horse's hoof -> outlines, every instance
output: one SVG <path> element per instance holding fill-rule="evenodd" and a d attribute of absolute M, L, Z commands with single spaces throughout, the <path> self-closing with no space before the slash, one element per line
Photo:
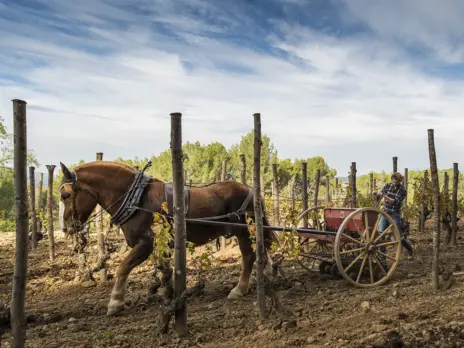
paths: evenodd
<path fill-rule="evenodd" d="M 230 300 L 235 300 L 243 298 L 244 294 L 239 290 L 235 288 L 233 289 L 232 289 L 227 298 Z"/>
<path fill-rule="evenodd" d="M 107 312 L 107 316 L 111 316 L 116 314 L 119 313 L 124 310 L 124 304 L 121 305 L 108 307 Z"/>

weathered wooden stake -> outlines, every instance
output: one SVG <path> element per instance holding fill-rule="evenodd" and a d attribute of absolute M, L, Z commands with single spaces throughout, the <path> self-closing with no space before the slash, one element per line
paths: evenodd
<path fill-rule="evenodd" d="M 107 268 L 106 261 L 101 262 L 105 259 L 106 250 L 105 252 L 105 237 L 103 225 L 103 210 L 101 206 L 97 204 L 96 211 L 97 214 L 96 219 L 96 230 L 97 234 L 98 252 L 98 258 L 99 262 L 103 267 L 98 273 L 99 281 L 103 282 L 107 281 Z M 103 152 L 96 152 L 96 161 L 103 161 Z"/>
<path fill-rule="evenodd" d="M 241 182 L 246 185 L 246 159 L 245 154 L 240 154 L 241 172 Z"/>
<path fill-rule="evenodd" d="M 306 211 L 308 208 L 308 189 L 307 168 L 307 162 L 303 162 L 302 165 L 302 185 L 303 205 L 303 211 Z M 303 228 L 308 228 L 308 220 L 307 215 L 306 213 L 303 217 L 304 226 L 303 224 Z"/>
<path fill-rule="evenodd" d="M 459 178 L 459 174 L 458 163 L 454 163 L 453 166 L 453 181 L 452 202 L 452 228 L 451 245 L 456 247 L 457 243 L 457 201 Z"/>
<path fill-rule="evenodd" d="M 261 118 L 259 113 L 254 113 L 254 166 L 253 170 L 254 174 L 253 176 L 254 194 L 253 198 L 254 200 L 254 209 L 256 232 L 256 254 L 257 276 L 257 295 L 259 311 L 259 316 L 260 320 L 264 320 L 267 318 L 266 309 L 264 275 L 264 268 L 266 261 L 266 255 L 264 246 L 263 229 L 263 221 L 261 201 L 261 184 L 260 179 L 261 157 L 261 148 L 262 144 L 261 135 Z"/>
<path fill-rule="evenodd" d="M 226 159 L 222 161 L 221 174 L 221 181 L 226 181 L 227 165 Z"/>
<path fill-rule="evenodd" d="M 356 162 L 352 162 L 351 169 L 351 173 L 350 171 L 351 177 L 351 196 L 352 194 L 351 201 L 351 208 L 356 208 L 357 204 L 356 197 L 357 192 L 356 181 L 356 172 L 357 174 L 356 166 Z"/>
<path fill-rule="evenodd" d="M 291 211 L 293 212 L 295 209 L 295 178 L 293 178 L 290 185 L 289 190 L 290 190 L 289 195 L 289 196 L 291 203 Z"/>
<path fill-rule="evenodd" d="M 37 208 L 36 212 L 40 214 L 41 218 L 38 219 L 38 230 L 42 232 L 43 234 L 42 227 L 42 217 L 43 219 L 42 207 L 43 201 L 42 203 L 43 191 L 43 183 L 44 173 L 40 173 L 39 176 L 39 181 L 37 193 Z"/>
<path fill-rule="evenodd" d="M 47 194 L 48 192 L 47 199 L 48 224 L 49 246 L 49 258 L 52 263 L 55 259 L 55 248 L 54 237 L 53 214 L 53 174 L 56 167 L 55 165 L 46 165 L 48 172 L 48 187 Z"/>
<path fill-rule="evenodd" d="M 434 140 L 434 130 L 429 128 L 428 133 L 428 141 L 431 175 L 432 182 L 433 188 L 434 199 L 435 217 L 435 228 L 433 232 L 433 243 L 432 266 L 432 286 L 434 290 L 438 290 L 439 286 L 439 257 L 440 235 L 441 218 L 440 203 L 440 191 L 438 175 L 437 162 Z"/>
<path fill-rule="evenodd" d="M 398 163 L 398 157 L 394 156 L 396 157 L 393 157 L 393 173 L 397 172 L 398 170 L 397 161 Z"/>
<path fill-rule="evenodd" d="M 28 258 L 28 208 L 27 185 L 27 127 L 26 102 L 22 100 L 14 99 L 13 102 L 14 152 L 14 185 L 15 205 L 16 227 L 16 244 L 15 263 L 13 279 L 11 307 L 10 311 L 12 339 L 11 344 L 11 348 L 23 348 L 25 345 L 27 325 L 25 311 L 25 304 Z"/>
<path fill-rule="evenodd" d="M 315 208 L 318 204 L 318 199 L 320 183 L 321 172 L 319 168 L 316 173 L 315 182 L 315 186 L 314 199 L 313 204 Z"/>
<path fill-rule="evenodd" d="M 449 195 L 449 174 L 446 172 L 444 172 L 444 180 L 443 189 L 444 195 Z"/>
<path fill-rule="evenodd" d="M 221 177 L 220 181 L 225 182 L 226 180 L 226 160 L 224 160 L 223 159 L 220 173 Z M 226 238 L 222 236 L 220 236 L 219 239 L 220 244 L 220 248 L 222 249 L 226 248 L 227 242 Z"/>
<path fill-rule="evenodd" d="M 405 168 L 404 173 L 404 185 L 406 192 L 406 196 L 404 200 L 404 205 L 406 206 L 408 202 L 408 168 Z"/>
<path fill-rule="evenodd" d="M 326 185 L 326 203 L 327 205 L 330 201 L 330 180 L 329 175 L 326 175 L 326 181 L 325 179 Z"/>
<path fill-rule="evenodd" d="M 173 208 L 174 212 L 175 248 L 175 262 L 174 285 L 176 299 L 180 297 L 186 289 L 186 275 L 187 271 L 186 264 L 186 233 L 185 210 L 184 192 L 183 163 L 182 138 L 182 113 L 171 113 L 171 145 L 172 161 L 173 183 Z M 185 303 L 183 306 L 175 311 L 175 329 L 179 336 L 184 336 L 188 333 L 187 322 L 187 308 Z"/>
<path fill-rule="evenodd" d="M 370 190 L 370 194 L 372 195 L 374 191 L 374 174 L 372 173 L 370 173 L 370 180 L 369 184 Z"/>
<path fill-rule="evenodd" d="M 445 244 L 446 245 L 450 244 L 452 234 L 451 221 L 450 216 L 451 218 L 451 213 L 449 208 L 448 210 L 448 206 L 447 204 L 441 209 L 444 210 L 444 214 L 441 214 L 442 227 L 443 231 L 446 231 Z M 449 194 L 449 176 L 448 172 L 444 172 L 443 196 L 444 198 L 445 196 L 445 202 L 448 202 L 450 197 Z M 442 204 L 443 206 L 443 202 L 441 202 Z"/>
<path fill-rule="evenodd" d="M 278 176 L 277 163 L 273 163 L 272 165 L 273 177 L 273 196 L 274 210 L 274 223 L 277 227 L 280 223 L 279 204 L 279 185 Z"/>
<path fill-rule="evenodd" d="M 35 195 L 35 167 L 30 165 L 29 170 L 30 202 L 31 224 L 31 245 L 32 249 L 36 249 L 37 247 L 37 218 L 36 214 Z"/>
<path fill-rule="evenodd" d="M 419 229 L 421 233 L 424 233 L 425 229 L 425 224 L 427 215 L 428 205 L 427 207 L 426 194 L 426 188 L 428 184 L 428 179 L 429 181 L 428 174 L 429 174 L 427 170 L 424 171 L 423 184 L 423 189 L 421 195 L 421 203 L 422 201 L 421 208 L 421 213 L 420 218 Z"/>

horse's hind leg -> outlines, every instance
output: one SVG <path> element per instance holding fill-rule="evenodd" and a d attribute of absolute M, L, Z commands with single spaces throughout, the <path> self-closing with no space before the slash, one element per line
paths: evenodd
<path fill-rule="evenodd" d="M 129 275 L 132 270 L 146 260 L 153 251 L 153 235 L 148 231 L 146 234 L 142 235 L 133 248 L 120 265 L 116 275 L 116 281 L 113 287 L 110 300 L 108 304 L 108 308 L 107 315 L 112 315 L 124 309 L 125 303 L 125 297 L 126 283 Z"/>
<path fill-rule="evenodd" d="M 228 299 L 237 299 L 243 296 L 248 293 L 249 287 L 249 282 L 253 267 L 256 257 L 255 253 L 252 247 L 252 242 L 248 234 L 243 233 L 237 236 L 242 256 L 242 271 L 237 286 L 233 289 L 231 291 L 228 296 Z"/>

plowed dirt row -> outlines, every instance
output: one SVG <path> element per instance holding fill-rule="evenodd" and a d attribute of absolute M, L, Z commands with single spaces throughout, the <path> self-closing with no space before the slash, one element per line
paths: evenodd
<path fill-rule="evenodd" d="M 200 296 L 191 299 L 188 304 L 190 336 L 179 340 L 171 328 L 169 335 L 158 335 L 159 304 L 147 301 L 147 292 L 151 281 L 152 265 L 147 261 L 132 273 L 127 289 L 126 310 L 117 316 L 106 317 L 106 308 L 114 279 L 104 284 L 73 283 L 77 259 L 70 254 L 69 242 L 58 239 L 56 263 L 49 265 L 47 241 L 42 241 L 38 249 L 30 253 L 26 310 L 32 321 L 28 326 L 26 347 L 64 347 L 241 347 L 464 347 L 464 288 L 458 275 L 450 289 L 436 292 L 431 289 L 431 232 L 427 231 L 424 235 L 410 237 L 417 252 L 414 260 L 403 259 L 393 279 L 386 285 L 371 289 L 354 288 L 343 280 L 328 280 L 315 273 L 309 273 L 293 261 L 285 261 L 284 268 L 287 278 L 277 290 L 284 305 L 294 311 L 294 317 L 282 318 L 273 314 L 268 322 L 259 323 L 254 280 L 251 293 L 239 301 L 228 301 L 227 295 L 237 282 L 240 271 L 240 256 L 237 247 L 217 254 L 216 267 L 208 272 L 206 287 Z M 13 239 L 11 234 L 0 234 L 0 305 L 10 303 L 14 257 Z M 442 249 L 441 259 L 444 269 L 454 270 L 464 265 L 463 257 L 464 246 L 460 238 L 458 247 Z M 110 273 L 114 273 L 124 253 L 116 252 L 110 261 Z M 1 339 L 1 347 L 10 347 L 10 333 L 8 329 Z"/>

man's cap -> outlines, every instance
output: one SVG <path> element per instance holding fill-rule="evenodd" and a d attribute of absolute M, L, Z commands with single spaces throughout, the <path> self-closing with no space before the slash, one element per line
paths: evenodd
<path fill-rule="evenodd" d="M 397 172 L 396 172 L 392 174 L 391 177 L 392 179 L 395 178 L 400 182 L 403 182 L 403 175 L 401 173 Z"/>

